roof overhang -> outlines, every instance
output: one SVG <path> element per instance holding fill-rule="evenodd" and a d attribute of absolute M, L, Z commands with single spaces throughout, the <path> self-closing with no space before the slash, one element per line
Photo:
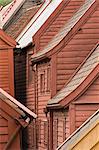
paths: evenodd
<path fill-rule="evenodd" d="M 0 87 L 0 99 L 7 103 L 9 105 L 23 117 L 28 116 L 28 117 L 36 119 L 37 117 L 37 115 L 22 104 L 10 95 L 2 89 Z"/>

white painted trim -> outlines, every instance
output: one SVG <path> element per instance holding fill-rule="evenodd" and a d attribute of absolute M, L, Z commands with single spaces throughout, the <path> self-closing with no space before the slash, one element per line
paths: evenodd
<path fill-rule="evenodd" d="M 26 33 L 22 35 L 21 33 L 21 37 L 20 35 L 16 40 L 19 44 L 21 48 L 23 48 L 27 46 L 28 44 L 32 42 L 32 38 L 34 35 L 40 28 L 45 22 L 49 17 L 55 10 L 59 5 L 62 1 L 63 0 L 60 0 L 56 1 L 58 0 L 54 0 L 52 1 L 48 4 L 48 1 L 45 2 L 49 5 L 47 5 L 47 7 L 43 10 L 41 7 L 42 11 L 42 13 L 40 9 L 40 14 L 41 12 L 40 16 L 36 19 L 35 17 L 36 20 L 34 21 L 33 19 L 31 20 L 35 22 L 31 25 L 31 24 L 26 27 L 27 30 L 27 28 L 29 29 L 25 32 Z M 43 5 L 42 7 L 44 7 Z"/>

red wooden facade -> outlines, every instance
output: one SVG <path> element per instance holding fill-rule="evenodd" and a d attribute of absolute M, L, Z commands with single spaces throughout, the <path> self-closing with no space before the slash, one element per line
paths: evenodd
<path fill-rule="evenodd" d="M 13 55 L 13 49 L 15 48 L 16 44 L 16 42 L 2 31 L 1 29 L 0 32 L 0 88 L 2 88 L 12 95 L 14 96 L 14 65 L 13 60 L 14 62 Z"/>
<path fill-rule="evenodd" d="M 28 129 L 28 135 L 26 143 L 25 143 L 28 149 L 38 149 L 42 150 L 51 149 L 49 150 L 55 149 L 76 129 L 92 114 L 99 108 L 99 97 L 98 93 L 99 87 L 99 82 L 98 73 L 99 67 L 95 68 L 97 69 L 91 76 L 84 84 L 80 84 L 80 89 L 76 92 L 77 96 L 75 99 L 70 87 L 70 98 L 66 97 L 65 92 L 64 93 L 64 98 L 59 101 L 54 103 L 55 98 L 61 89 L 67 86 L 76 75 L 78 71 L 82 68 L 83 64 L 86 64 L 87 57 L 92 50 L 95 51 L 97 46 L 96 45 L 99 41 L 99 4 L 98 0 L 76 0 L 66 0 L 68 1 L 63 1 L 55 11 L 33 37 L 33 43 L 36 46 L 30 45 L 22 50 L 20 54 L 16 51 L 15 58 L 15 74 L 16 92 L 16 96 L 18 100 L 24 103 L 32 110 L 37 113 L 38 117 L 35 123 L 33 121 L 30 125 Z M 77 83 L 80 82 L 79 80 L 76 80 Z M 84 89 L 84 85 L 88 85 Z M 92 78 L 95 73 L 95 78 Z M 32 63 L 30 62 L 32 57 Z M 93 66 L 93 70 L 95 69 Z"/>
<path fill-rule="evenodd" d="M 12 149 L 20 150 L 22 147 L 22 135 L 21 137 L 22 132 L 21 128 L 25 128 L 31 121 L 31 119 L 36 118 L 36 115 L 27 108 L 20 103 L 11 96 L 14 96 L 14 57 L 13 53 L 14 49 L 16 46 L 16 42 L 2 30 L 0 30 L 0 149 L 9 149 L 14 150 Z"/>
<path fill-rule="evenodd" d="M 39 125 L 40 130 L 38 144 L 39 149 L 48 149 L 48 145 L 51 150 L 57 147 L 77 128 L 95 111 L 99 108 L 98 102 L 99 98 L 98 96 L 96 96 L 97 102 L 93 103 L 87 104 L 87 99 L 84 104 L 80 103 L 79 105 L 70 103 L 65 109 L 62 103 L 62 108 L 56 104 L 56 106 L 50 106 L 50 111 L 48 104 L 48 109 L 50 112 L 50 120 L 49 117 L 49 112 L 46 118 L 46 113 L 47 113 L 45 108 L 47 103 L 50 98 L 54 99 L 53 96 L 58 94 L 56 93 L 63 88 L 65 84 L 67 84 L 72 77 L 94 47 L 97 44 L 99 36 L 98 31 L 99 33 L 99 25 L 98 27 L 99 21 L 98 17 L 99 11 L 99 7 L 98 1 L 86 1 L 86 4 L 83 0 L 82 4 L 81 1 L 73 2 L 78 6 L 76 10 L 74 6 L 73 8 L 70 0 L 70 2 L 64 6 L 65 10 L 71 9 L 75 9 L 70 14 L 64 13 L 64 17 L 60 17 L 53 13 L 51 17 L 54 18 L 52 22 L 51 21 L 50 18 L 37 33 L 33 38 L 33 42 L 35 43 L 34 51 L 34 55 L 32 57 L 33 68 L 36 72 L 36 82 L 35 80 L 36 88 L 36 106 L 38 117 L 38 121 L 40 121 L 40 127 Z M 56 23 L 55 20 L 67 18 L 65 17 L 68 14 L 71 19 L 67 22 L 62 21 L 63 25 Z M 47 125 L 49 122 L 49 128 L 48 125 L 47 133 L 44 131 L 45 127 L 44 121 L 47 121 Z M 47 90 L 48 80 L 50 80 L 50 91 L 48 94 Z M 74 23 L 74 25 L 69 32 L 65 32 L 71 26 L 69 25 Z M 75 22 L 75 18 L 77 19 L 78 16 L 77 13 L 81 15 L 81 16 L 75 24 Z M 47 74 L 48 67 L 50 70 L 50 74 Z M 49 143 L 45 145 L 45 139 Z M 84 117 L 80 116 L 83 111 Z M 49 136 L 46 138 L 45 132 Z M 77 118 L 73 115 L 76 113 Z M 72 16 L 74 12 L 74 18 Z M 71 125 L 75 123 L 75 126 Z M 48 24 L 49 20 L 51 23 Z M 58 25 L 58 28 L 55 26 Z M 63 7 L 61 3 L 62 9 Z M 84 7 L 85 8 L 85 12 L 84 11 Z M 53 36 L 53 32 L 55 33 Z M 86 9 L 85 5 L 87 6 Z M 57 109 L 53 108 L 56 107 Z M 61 28 L 61 30 L 58 29 Z M 45 115 L 44 112 L 42 112 L 45 111 Z M 44 28 L 44 33 L 43 31 Z"/>

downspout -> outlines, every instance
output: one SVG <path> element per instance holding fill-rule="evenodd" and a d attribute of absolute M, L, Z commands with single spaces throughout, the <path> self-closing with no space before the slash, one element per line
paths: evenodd
<path fill-rule="evenodd" d="M 34 73 L 34 87 L 35 97 L 35 101 L 34 104 L 35 102 L 34 107 L 35 107 L 34 110 L 37 115 L 38 115 L 38 95 L 37 82 L 37 65 L 36 64 L 32 66 L 32 70 Z"/>
<path fill-rule="evenodd" d="M 4 148 L 4 150 L 8 150 L 12 143 L 13 142 L 20 131 L 23 126 L 24 128 L 28 126 L 30 122 L 30 118 L 28 117 L 23 123 L 22 119 L 20 122 L 20 119 L 14 119 L 18 121 L 19 125 L 18 126 L 11 137 L 10 138 L 8 142 Z"/>

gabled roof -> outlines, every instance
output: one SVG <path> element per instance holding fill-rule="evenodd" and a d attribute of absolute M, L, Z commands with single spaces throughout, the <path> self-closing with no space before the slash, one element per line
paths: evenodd
<path fill-rule="evenodd" d="M 0 28 L 0 37 L 4 42 L 5 40 L 5 44 L 6 43 L 12 47 L 15 47 L 16 45 L 16 41 L 13 39 L 2 30 Z"/>
<path fill-rule="evenodd" d="M 71 150 L 79 143 L 81 143 L 79 142 L 85 138 L 83 137 L 87 137 L 96 126 L 99 126 L 99 110 L 98 110 L 84 123 L 69 137 L 56 149 L 59 150 Z M 87 141 L 85 142 L 88 142 L 87 145 L 89 144 L 91 150 L 91 145 L 92 147 L 96 145 L 95 144 L 99 143 L 99 136 L 98 137 L 97 134 L 98 136 L 99 134 L 97 131 L 96 135 L 92 134 L 91 133 L 91 137 L 94 136 L 97 136 L 97 139 L 96 137 L 95 141 L 93 140 L 89 142 L 88 143 L 89 139 L 86 138 Z M 86 150 L 83 148 L 82 148 L 82 149 Z M 84 146 L 86 146 L 85 144 Z"/>
<path fill-rule="evenodd" d="M 48 108 L 56 105 L 57 106 L 65 106 L 70 102 L 73 100 L 74 100 L 83 93 L 94 80 L 98 75 L 99 77 L 99 44 L 97 44 L 95 48 L 86 59 L 82 64 L 79 69 L 71 79 L 68 84 L 64 86 L 64 88 L 57 93 L 53 98 L 49 100 L 47 106 Z"/>
<path fill-rule="evenodd" d="M 40 9 L 41 5 L 36 5 L 38 6 L 31 6 L 31 8 L 26 8 L 28 9 L 23 11 L 25 12 L 23 13 L 20 12 L 22 8 L 20 8 L 20 9 L 16 14 L 14 19 L 13 17 L 13 19 L 9 25 L 4 28 L 5 32 L 12 36 L 15 40 L 27 25 L 30 21 L 32 17 L 36 14 L 39 9 Z M 23 5 L 24 7 L 24 4 Z"/>
<path fill-rule="evenodd" d="M 13 0 L 10 4 L 3 8 L 0 12 L 2 19 L 2 26 L 4 26 L 15 13 L 21 6 L 24 2 L 26 0 Z"/>
<path fill-rule="evenodd" d="M 51 51 L 52 52 L 54 49 L 58 49 L 57 50 L 62 47 L 64 43 L 62 44 L 61 44 L 63 39 L 66 37 L 67 41 L 70 37 L 69 34 L 72 35 L 73 35 L 73 31 L 72 30 L 76 27 L 77 23 L 80 23 L 80 21 L 83 17 L 88 11 L 96 2 L 96 0 L 86 0 L 85 2 L 80 8 L 73 16 L 65 25 L 60 31 L 52 40 L 45 48 L 32 56 L 32 61 L 34 62 L 39 61 L 39 60 L 44 58 L 48 56 L 46 55 L 52 55 Z M 88 13 L 86 17 L 89 17 L 89 15 Z M 82 20 L 80 25 L 84 22 Z M 56 47 L 59 45 L 60 43 L 60 47 Z M 65 42 L 66 44 L 66 39 Z"/>
<path fill-rule="evenodd" d="M 32 38 L 33 36 L 45 22 L 49 17 L 55 10 L 59 5 L 62 1 L 63 0 L 57 0 L 59 1 L 55 0 L 51 1 L 53 0 L 46 0 L 44 4 L 42 6 L 38 13 L 37 15 L 36 13 L 36 19 L 34 15 L 34 17 L 29 24 L 17 39 L 17 41 L 19 44 L 21 48 L 23 48 L 30 44 L 32 42 Z"/>
<path fill-rule="evenodd" d="M 0 87 L 0 99 L 4 101 L 5 102 L 10 106 L 22 116 L 24 117 L 28 115 L 29 116 L 33 118 L 36 118 L 38 116 L 30 110 L 18 101 L 6 92 L 2 89 Z"/>

